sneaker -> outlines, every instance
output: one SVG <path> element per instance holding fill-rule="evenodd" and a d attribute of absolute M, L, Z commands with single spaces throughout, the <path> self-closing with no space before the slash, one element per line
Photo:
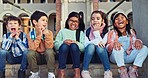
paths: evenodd
<path fill-rule="evenodd" d="M 82 78 L 92 78 L 90 75 L 89 71 L 85 71 L 83 70 L 81 74 L 82 76 Z"/>
<path fill-rule="evenodd" d="M 35 73 L 31 71 L 31 73 L 32 75 L 28 77 L 31 78 L 40 78 L 40 77 L 37 71 L 36 73 Z"/>
<path fill-rule="evenodd" d="M 108 70 L 104 72 L 104 78 L 114 78 L 112 76 L 112 72 L 109 70 Z"/>
<path fill-rule="evenodd" d="M 48 78 L 55 78 L 55 77 L 54 73 L 48 72 Z"/>
<path fill-rule="evenodd" d="M 129 78 L 127 71 L 127 68 L 120 70 L 119 68 L 118 71 L 120 74 L 120 78 Z"/>
<path fill-rule="evenodd" d="M 134 69 L 134 68 L 130 66 L 129 68 L 129 72 L 128 73 L 130 78 L 138 78 L 138 76 L 137 69 Z"/>

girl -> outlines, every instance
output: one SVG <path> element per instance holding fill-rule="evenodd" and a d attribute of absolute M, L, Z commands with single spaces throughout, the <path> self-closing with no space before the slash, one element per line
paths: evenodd
<path fill-rule="evenodd" d="M 82 73 L 81 73 L 83 78 L 91 78 L 91 77 L 88 70 L 89 64 L 95 52 L 96 52 L 100 59 L 103 64 L 105 72 L 104 74 L 104 78 L 112 78 L 112 72 L 110 70 L 110 65 L 107 52 L 105 46 L 105 45 L 107 41 L 107 31 L 108 33 L 107 27 L 108 23 L 107 25 L 107 21 L 105 13 L 104 13 L 101 11 L 95 11 L 93 12 L 92 12 L 91 16 L 91 20 L 90 27 L 86 30 L 85 45 L 86 49 L 85 47 L 84 59 L 83 64 L 83 68 Z"/>
<path fill-rule="evenodd" d="M 84 35 L 83 31 L 80 30 L 79 27 L 80 29 L 79 24 L 79 14 L 76 12 L 71 12 L 68 17 L 65 24 L 66 25 L 65 28 L 60 30 L 56 37 L 55 42 L 55 46 L 56 50 L 60 51 L 59 52 L 58 59 L 59 63 L 59 67 L 58 78 L 65 78 L 65 70 L 64 70 L 66 67 L 66 62 L 68 55 L 69 52 L 72 58 L 74 71 L 74 78 L 80 78 L 80 52 L 82 52 L 84 49 L 84 44 L 83 46 L 84 40 Z"/>
<path fill-rule="evenodd" d="M 142 65 L 148 54 L 148 50 L 146 46 L 145 47 L 140 39 L 136 39 L 136 36 L 134 30 L 132 29 L 131 28 L 129 24 L 126 16 L 122 13 L 116 13 L 113 17 L 113 22 L 114 28 L 115 30 L 110 31 L 108 34 L 108 39 L 107 46 L 108 52 L 111 52 L 111 54 L 110 58 L 111 62 L 116 63 L 119 68 L 120 77 L 123 78 L 137 78 L 138 76 L 137 72 L 138 68 L 138 67 L 142 67 Z M 134 63 L 132 64 L 134 65 L 129 67 L 129 71 L 127 73 L 127 68 L 125 67 L 125 63 Z"/>

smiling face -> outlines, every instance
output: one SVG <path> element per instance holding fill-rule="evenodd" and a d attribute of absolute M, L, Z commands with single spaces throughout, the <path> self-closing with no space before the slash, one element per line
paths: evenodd
<path fill-rule="evenodd" d="M 79 23 L 79 21 L 77 17 L 71 17 L 68 21 L 68 25 L 70 30 L 74 30 L 78 29 Z"/>
<path fill-rule="evenodd" d="M 127 24 L 128 24 L 128 20 L 127 19 L 124 15 L 120 14 L 114 19 L 114 26 L 118 28 L 119 29 L 125 29 Z"/>
<path fill-rule="evenodd" d="M 48 18 L 46 16 L 42 16 L 38 21 L 33 20 L 34 26 L 35 24 L 35 28 L 38 32 L 40 30 L 44 31 L 48 24 L 47 25 L 48 21 Z"/>
<path fill-rule="evenodd" d="M 96 25 L 100 27 L 103 22 L 103 20 L 100 14 L 98 13 L 94 13 L 93 15 L 92 13 L 91 21 L 91 25 L 94 26 Z"/>
<path fill-rule="evenodd" d="M 18 22 L 19 21 L 12 20 L 10 21 L 8 21 L 7 27 L 8 31 L 13 32 L 17 32 L 20 28 L 21 27 Z"/>

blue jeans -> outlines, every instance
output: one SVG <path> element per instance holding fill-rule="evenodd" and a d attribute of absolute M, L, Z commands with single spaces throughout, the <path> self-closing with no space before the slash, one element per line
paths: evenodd
<path fill-rule="evenodd" d="M 86 48 L 85 50 L 84 57 L 83 66 L 83 70 L 88 70 L 89 65 L 92 58 L 95 52 L 97 52 L 97 54 L 99 57 L 104 67 L 105 72 L 106 70 L 110 70 L 110 65 L 107 52 L 106 49 L 107 48 L 102 48 L 97 46 L 93 44 L 89 44 Z"/>
<path fill-rule="evenodd" d="M 80 52 L 79 48 L 77 44 L 73 43 L 69 45 L 68 45 L 64 43 L 60 46 L 59 51 L 59 56 L 58 54 L 59 58 L 58 56 L 59 65 L 59 69 L 65 69 L 66 67 L 66 62 L 68 55 L 69 51 L 70 53 L 72 58 L 73 64 L 73 68 L 79 68 L 80 66 Z M 69 58 L 68 57 L 68 59 L 69 59 Z"/>
<path fill-rule="evenodd" d="M 28 51 L 27 50 L 23 52 L 22 56 L 16 57 L 13 56 L 11 51 L 8 51 L 0 49 L 0 71 L 5 71 L 6 59 L 8 63 L 11 64 L 21 64 L 20 69 L 21 70 L 23 71 L 26 70 L 27 66 L 27 55 Z"/>

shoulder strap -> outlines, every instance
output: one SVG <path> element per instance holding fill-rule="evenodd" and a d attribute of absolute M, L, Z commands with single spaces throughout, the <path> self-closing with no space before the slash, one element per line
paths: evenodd
<path fill-rule="evenodd" d="M 19 36 L 19 37 L 23 42 L 23 32 L 21 32 Z"/>
<path fill-rule="evenodd" d="M 79 43 L 80 37 L 80 31 L 82 31 L 77 29 L 76 32 L 76 41 L 78 41 Z"/>
<path fill-rule="evenodd" d="M 89 36 L 91 28 L 89 27 L 86 31 L 86 35 L 90 41 Z"/>

